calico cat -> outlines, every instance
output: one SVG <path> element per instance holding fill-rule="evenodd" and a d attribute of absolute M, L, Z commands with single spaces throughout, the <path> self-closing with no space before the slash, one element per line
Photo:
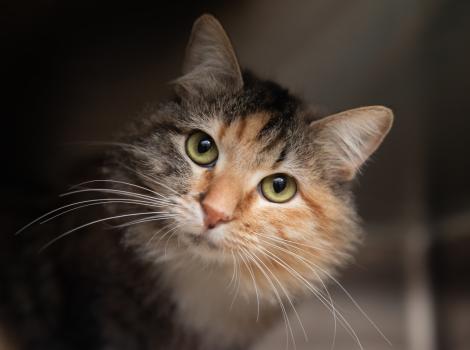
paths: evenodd
<path fill-rule="evenodd" d="M 390 110 L 381 106 L 362 107 L 322 118 L 312 112 L 307 105 L 275 83 L 263 80 L 241 69 L 229 39 L 219 22 L 209 14 L 195 21 L 187 48 L 182 76 L 174 81 L 175 98 L 148 113 L 124 132 L 105 155 L 100 178 L 75 186 L 68 196 L 89 195 L 43 216 L 33 223 L 50 220 L 58 226 L 51 232 L 30 234 L 25 229 L 8 245 L 3 245 L 1 273 L 0 308 L 0 337 L 7 339 L 12 349 L 179 349 L 246 349 L 281 316 L 290 328 L 288 313 L 298 300 L 313 293 L 322 304 L 334 311 L 324 285 L 338 267 L 346 262 L 362 236 L 349 186 L 361 166 L 378 147 L 391 127 L 393 116 Z M 90 208 L 90 218 L 76 214 Z"/>

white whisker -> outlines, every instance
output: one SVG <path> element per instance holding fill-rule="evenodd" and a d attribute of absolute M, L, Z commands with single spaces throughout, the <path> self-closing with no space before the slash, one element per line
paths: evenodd
<path fill-rule="evenodd" d="M 230 289 L 235 280 L 236 268 L 236 263 L 235 256 L 233 250 L 234 249 L 230 249 L 231 257 L 232 255 L 233 267 L 232 276 L 230 281 L 226 288 L 228 288 Z"/>
<path fill-rule="evenodd" d="M 126 191 L 112 189 L 106 188 L 87 188 L 85 189 L 77 190 L 65 193 L 61 195 L 62 197 L 67 196 L 74 195 L 72 194 L 91 192 L 91 193 L 95 192 L 109 194 L 120 195 L 125 197 L 121 199 L 136 201 L 148 202 L 157 207 L 172 207 L 181 209 L 185 209 L 182 205 L 172 202 L 153 197 Z"/>
<path fill-rule="evenodd" d="M 129 197 L 139 198 L 139 199 L 151 201 L 155 203 L 161 203 L 169 205 L 176 205 L 169 201 L 154 197 L 133 192 L 108 188 L 85 188 L 80 190 L 75 190 L 67 192 L 61 194 L 60 197 L 70 196 L 71 195 L 80 193 L 93 192 L 108 193 L 125 195 Z"/>
<path fill-rule="evenodd" d="M 241 257 L 243 262 L 247 268 L 250 275 L 252 279 L 253 285 L 255 290 L 257 303 L 257 315 L 256 319 L 257 323 L 259 321 L 260 309 L 260 304 L 258 288 L 255 279 L 254 274 L 250 266 L 249 265 L 241 255 Z"/>
<path fill-rule="evenodd" d="M 63 215 L 70 212 L 87 207 L 106 204 L 128 204 L 139 205 L 147 207 L 152 207 L 159 208 L 166 207 L 163 205 L 156 205 L 146 201 L 141 201 L 129 199 L 121 199 L 115 198 L 117 199 L 104 199 L 97 202 L 80 205 L 64 211 L 50 217 L 40 222 L 41 225 Z"/>
<path fill-rule="evenodd" d="M 131 226 L 138 224 L 151 222 L 156 221 L 158 221 L 167 220 L 175 217 L 177 215 L 163 215 L 159 216 L 152 216 L 148 218 L 143 219 L 135 220 L 122 224 L 116 225 L 112 225 L 112 228 L 123 228 Z"/>
<path fill-rule="evenodd" d="M 148 246 L 149 246 L 155 237 L 162 231 L 166 229 L 170 226 L 174 225 L 178 225 L 175 223 L 169 223 L 161 228 L 153 234 L 151 238 L 150 238 L 146 244 Z M 158 243 L 160 240 L 156 243 L 158 244 Z M 163 237 L 165 235 L 164 233 Z"/>
<path fill-rule="evenodd" d="M 298 247 L 299 246 L 312 249 L 318 251 L 332 252 L 332 250 L 324 247 L 316 246 L 298 242 L 279 237 L 275 237 L 263 234 L 257 232 L 256 235 L 259 236 L 275 241 L 280 242 L 293 248 L 301 250 L 305 252 L 307 252 L 307 251 L 303 249 Z"/>
<path fill-rule="evenodd" d="M 16 231 L 15 235 L 19 234 L 34 224 L 40 221 L 50 215 L 63 209 L 79 204 L 93 202 L 101 201 L 103 199 L 95 199 L 91 200 L 81 201 L 65 205 L 50 211 L 40 216 L 21 228 L 17 231 Z"/>
<path fill-rule="evenodd" d="M 102 222 L 116 219 L 125 217 L 141 215 L 152 215 L 160 213 L 158 212 L 146 212 L 144 213 L 134 213 L 114 216 L 96 220 L 93 221 L 79 226 L 73 229 L 69 230 L 53 239 L 39 250 L 39 254 L 40 253 L 46 249 L 51 245 L 60 239 L 67 236 L 76 231 L 94 224 Z"/>
<path fill-rule="evenodd" d="M 355 306 L 360 312 L 375 329 L 382 337 L 388 344 L 389 346 L 393 346 L 391 342 L 383 333 L 375 323 L 367 314 L 362 308 L 359 304 L 346 289 L 340 282 L 329 273 L 321 268 L 314 264 L 314 266 L 330 278 L 334 283 L 340 287 L 340 288 L 353 303 Z"/>
<path fill-rule="evenodd" d="M 241 280 L 240 282 L 241 276 L 241 267 L 238 266 L 238 259 L 236 267 L 238 269 L 236 270 L 237 276 L 236 287 L 234 295 L 231 302 L 230 309 L 231 311 L 235 302 L 239 292 L 240 286 Z M 236 253 L 239 257 L 241 260 L 241 256 L 240 253 L 236 252 Z M 235 284 L 234 287 L 235 289 Z"/>
<path fill-rule="evenodd" d="M 308 337 L 306 333 L 305 329 L 298 313 L 296 309 L 292 300 L 287 292 L 280 282 L 278 278 L 273 275 L 273 277 L 277 282 L 280 285 L 281 289 L 284 293 L 295 314 L 301 328 L 302 329 L 305 340 L 306 341 L 308 341 Z M 271 256 L 276 262 L 282 266 L 282 261 L 280 264 L 281 259 L 277 258 L 275 255 L 261 247 L 256 247 L 257 250 L 262 254 L 269 257 L 269 255 L 263 252 L 263 250 L 269 253 Z"/>
<path fill-rule="evenodd" d="M 269 276 L 258 262 L 261 262 L 264 267 L 268 271 L 273 275 L 269 268 L 255 255 L 257 254 L 252 254 L 247 250 L 243 248 L 240 248 L 242 252 L 244 252 L 245 256 L 251 260 L 258 268 L 265 277 L 273 290 L 280 306 L 285 323 L 286 329 L 286 349 L 288 349 L 289 339 L 289 333 L 293 343 L 294 349 L 296 349 L 296 344 L 291 324 L 287 314 L 287 312 L 281 297 L 277 289 Z"/>
<path fill-rule="evenodd" d="M 169 190 L 175 194 L 179 196 L 182 195 L 167 185 L 160 182 L 155 179 L 154 178 L 147 175 L 141 173 L 136 170 L 129 167 L 123 164 L 120 165 L 122 166 L 128 170 L 133 172 L 139 176 L 140 176 L 149 180 L 159 186 L 161 186 Z"/>
<path fill-rule="evenodd" d="M 305 285 L 319 300 L 325 307 L 333 313 L 335 322 L 336 320 L 336 315 L 339 316 L 339 320 L 341 324 L 344 328 L 355 340 L 361 350 L 364 349 L 356 333 L 350 324 L 342 314 L 333 304 L 331 300 L 330 301 L 323 296 L 323 294 L 314 287 L 299 274 L 296 272 L 305 284 Z M 301 261 L 315 273 L 317 277 L 321 280 L 317 273 L 308 265 L 306 260 L 300 256 L 288 250 L 285 250 L 281 247 L 277 245 L 272 246 L 283 251 L 295 257 Z M 265 244 L 271 244 L 268 242 L 264 241 Z"/>
<path fill-rule="evenodd" d="M 86 181 L 70 187 L 70 189 L 75 189 L 87 184 L 99 182 L 103 182 L 114 183 L 122 184 L 140 189 L 146 191 L 163 198 L 167 198 L 166 197 L 159 193 L 154 191 L 149 188 L 130 183 L 122 181 L 109 179 L 99 179 L 95 180 L 92 180 Z"/>
<path fill-rule="evenodd" d="M 179 225 L 175 227 L 169 232 L 171 232 L 171 236 L 170 234 L 168 238 L 167 238 L 164 251 L 164 255 L 166 258 L 167 254 L 167 250 L 169 242 L 171 239 L 177 232 L 176 230 L 183 225 Z"/>

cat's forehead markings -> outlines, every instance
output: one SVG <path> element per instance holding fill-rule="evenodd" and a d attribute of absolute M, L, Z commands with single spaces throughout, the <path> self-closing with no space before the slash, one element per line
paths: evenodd
<path fill-rule="evenodd" d="M 239 118 L 234 122 L 231 123 L 229 127 L 231 132 L 231 136 L 237 141 L 247 144 L 251 144 L 256 143 L 257 136 L 264 126 L 270 119 L 270 114 L 262 112 L 258 112 L 244 116 Z"/>
<path fill-rule="evenodd" d="M 271 167 L 272 170 L 276 170 L 281 164 L 283 162 L 286 160 L 289 146 L 287 142 L 279 149 L 279 151 L 277 157 L 272 157 L 273 161 L 274 160 Z"/>
<path fill-rule="evenodd" d="M 270 118 L 268 114 L 264 113 L 255 113 L 244 116 L 241 116 L 229 122 L 221 123 L 217 125 L 217 130 L 215 135 L 217 135 L 217 140 L 229 159 L 236 158 L 243 154 L 244 155 L 257 153 L 260 144 L 256 137 L 262 127 Z"/>
<path fill-rule="evenodd" d="M 287 156 L 288 149 L 288 145 L 286 142 L 284 146 L 281 150 L 274 164 L 273 163 L 273 167 L 279 165 L 277 164 L 285 160 Z"/>
<path fill-rule="evenodd" d="M 206 169 L 205 169 L 202 174 L 200 178 L 193 184 L 193 190 L 196 194 L 197 193 L 205 192 L 207 189 L 214 176 L 214 172 L 210 170 Z"/>
<path fill-rule="evenodd" d="M 245 118 L 241 118 L 238 124 L 237 131 L 237 138 L 241 139 L 245 130 L 247 123 Z"/>
<path fill-rule="evenodd" d="M 223 139 L 226 133 L 228 126 L 226 123 L 220 123 L 218 133 L 218 139 L 221 140 Z"/>
<path fill-rule="evenodd" d="M 269 112 L 263 111 L 237 117 L 229 122 L 221 122 L 216 124 L 213 135 L 215 135 L 221 151 L 220 164 L 230 164 L 238 168 L 243 169 L 242 173 L 250 169 L 260 169 L 260 167 L 267 171 L 277 168 L 285 158 L 288 151 L 285 140 L 277 134 L 271 134 L 274 138 L 268 136 L 261 139 L 259 136 L 272 121 L 273 116 Z"/>

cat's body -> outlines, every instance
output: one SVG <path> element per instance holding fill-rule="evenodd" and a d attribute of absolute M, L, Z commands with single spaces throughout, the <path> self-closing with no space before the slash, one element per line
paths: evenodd
<path fill-rule="evenodd" d="M 227 36 L 214 18 L 204 16 L 195 24 L 188 48 L 182 77 L 175 82 L 176 98 L 147 115 L 125 132 L 105 158 L 101 179 L 75 188 L 76 194 L 89 194 L 92 202 L 77 203 L 91 208 L 92 218 L 85 219 L 71 211 L 80 221 L 69 222 L 38 238 L 38 244 L 23 230 L 17 241 L 8 243 L 1 271 L 0 326 L 20 349 L 245 349 L 300 298 L 313 293 L 328 306 L 323 285 L 335 268 L 343 264 L 361 237 L 349 187 L 358 168 L 378 146 L 390 128 L 392 116 L 388 109 L 378 106 L 358 109 L 319 119 L 304 104 L 277 85 L 241 71 Z M 45 244 L 47 248 L 39 255 L 34 253 Z M 106 222 L 121 226 L 108 229 Z"/>

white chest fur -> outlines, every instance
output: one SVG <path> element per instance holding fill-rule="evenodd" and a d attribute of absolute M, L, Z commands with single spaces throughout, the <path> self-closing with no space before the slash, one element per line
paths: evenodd
<path fill-rule="evenodd" d="M 163 262 L 163 280 L 171 292 L 171 297 L 177 308 L 177 321 L 190 331 L 199 334 L 208 346 L 220 346 L 224 344 L 238 344 L 242 345 L 260 335 L 270 322 L 275 309 L 270 303 L 260 300 L 260 316 L 257 321 L 258 308 L 256 296 L 246 292 L 242 282 L 238 288 L 236 283 L 231 282 L 233 274 L 233 266 L 202 266 L 201 262 L 187 261 L 184 263 L 179 262 L 176 266 L 171 262 Z"/>

